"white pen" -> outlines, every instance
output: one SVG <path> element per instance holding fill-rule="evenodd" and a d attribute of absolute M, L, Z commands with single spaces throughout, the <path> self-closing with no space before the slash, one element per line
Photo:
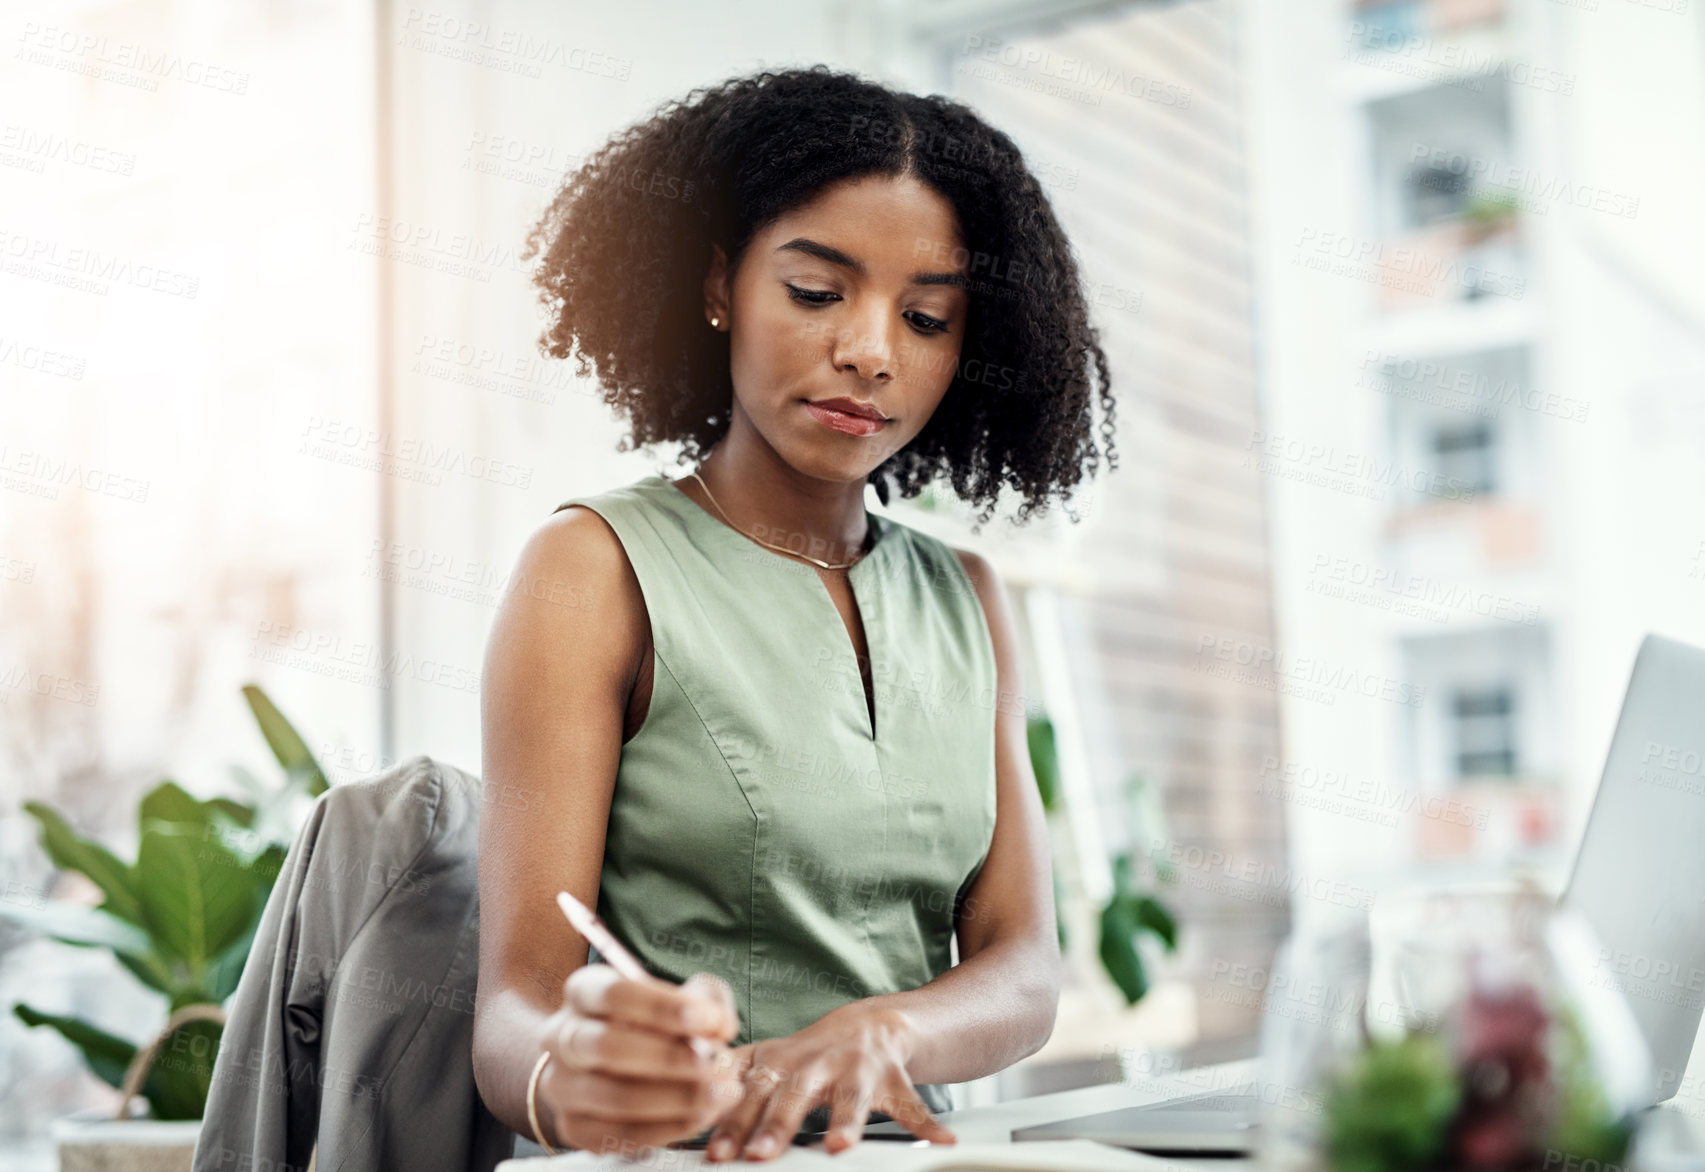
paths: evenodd
<path fill-rule="evenodd" d="M 624 978 L 640 981 L 657 981 L 632 954 L 620 943 L 596 914 L 575 897 L 564 891 L 558 891 L 557 903 L 571 924 L 611 965 Z M 690 1036 L 687 1041 L 700 1056 L 707 1056 L 713 1052 L 710 1040 L 697 1036 Z"/>

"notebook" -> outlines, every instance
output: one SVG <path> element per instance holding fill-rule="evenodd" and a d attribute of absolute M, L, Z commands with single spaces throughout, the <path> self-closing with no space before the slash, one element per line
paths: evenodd
<path fill-rule="evenodd" d="M 1016 1144 L 964 1142 L 948 1145 L 866 1142 L 838 1155 L 808 1147 L 795 1147 L 772 1160 L 760 1162 L 733 1161 L 716 1167 L 746 1172 L 769 1168 L 782 1172 L 1074 1172 L 1180 1172 L 1178 1163 L 1084 1140 Z M 684 1169 L 697 1169 L 705 1163 L 702 1150 L 648 1149 L 636 1151 L 631 1158 L 585 1151 L 561 1154 L 553 1157 L 503 1161 L 498 1172 L 679 1172 Z"/>

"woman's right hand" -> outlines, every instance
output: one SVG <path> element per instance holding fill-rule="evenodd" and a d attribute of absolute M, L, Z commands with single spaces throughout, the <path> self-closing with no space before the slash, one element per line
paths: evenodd
<path fill-rule="evenodd" d="M 624 978 L 607 964 L 592 964 L 577 969 L 565 982 L 563 1006 L 546 1022 L 544 1048 L 552 1055 L 539 1078 L 536 1099 L 540 1123 L 551 1143 L 600 1153 L 668 1143 L 693 1137 L 714 1124 L 741 1096 L 729 1043 L 739 1031 L 738 1017 L 730 989 L 718 978 L 700 972 L 679 986 L 657 979 L 641 981 Z"/>

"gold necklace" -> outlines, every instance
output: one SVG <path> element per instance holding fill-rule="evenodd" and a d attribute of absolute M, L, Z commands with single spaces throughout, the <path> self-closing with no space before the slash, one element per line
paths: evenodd
<path fill-rule="evenodd" d="M 824 570 L 842 570 L 850 568 L 863 558 L 864 552 L 852 561 L 841 563 L 830 563 L 812 557 L 760 539 L 746 532 L 736 525 L 716 499 L 696 470 L 689 473 L 700 485 L 707 497 L 731 527 L 749 539 L 768 548 L 792 557 L 801 558 Z"/>

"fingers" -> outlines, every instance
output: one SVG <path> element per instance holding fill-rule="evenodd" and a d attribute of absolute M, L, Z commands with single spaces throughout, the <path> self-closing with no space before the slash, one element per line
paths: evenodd
<path fill-rule="evenodd" d="M 721 1117 L 705 1151 L 707 1160 L 717 1162 L 732 1159 L 743 1148 L 781 1078 L 780 1073 L 763 1065 L 761 1059 L 754 1054 L 748 1057 L 748 1067 L 743 1080 L 743 1096 Z"/>
<path fill-rule="evenodd" d="M 553 1054 L 563 1068 L 602 1072 L 610 1075 L 688 1081 L 712 1078 L 716 1071 L 716 1055 L 697 1052 L 684 1038 L 636 1028 L 605 1019 L 564 1015 L 566 1020 L 551 1038 Z"/>
<path fill-rule="evenodd" d="M 864 1054 L 851 1061 L 826 1062 L 821 1058 L 809 1059 L 792 1077 L 767 1063 L 776 1060 L 777 1050 L 767 1046 L 763 1049 L 743 1047 L 729 1053 L 736 1064 L 744 1060 L 750 1067 L 744 1078 L 744 1096 L 723 1116 L 712 1133 L 705 1159 L 720 1163 L 736 1156 L 758 1161 L 774 1158 L 787 1150 L 808 1110 L 822 1102 L 831 1105 L 829 1128 L 823 1140 L 828 1151 L 837 1154 L 859 1143 L 872 1109 L 882 1110 L 920 1139 L 939 1144 L 956 1144 L 956 1137 L 932 1112 L 919 1096 L 902 1066 Z M 791 1061 L 784 1046 L 779 1061 Z"/>
<path fill-rule="evenodd" d="M 770 1159 L 788 1149 L 807 1111 L 821 1101 L 826 1080 L 816 1070 L 808 1069 L 797 1080 L 789 1079 L 771 1095 L 742 1153 L 747 1159 L 758 1160 Z"/>
<path fill-rule="evenodd" d="M 670 1123 L 625 1123 L 592 1120 L 574 1117 L 572 1122 L 554 1124 L 552 1133 L 569 1147 L 589 1152 L 605 1153 L 617 1152 L 631 1158 L 638 1155 L 641 1148 L 657 1148 L 689 1138 L 701 1129 Z"/>
<path fill-rule="evenodd" d="M 743 1099 L 746 1091 L 745 1076 L 751 1065 L 751 1045 L 733 1048 L 717 1045 L 711 1059 L 712 1073 L 711 1099 L 712 1109 L 707 1125 L 720 1123 Z"/>
<path fill-rule="evenodd" d="M 957 1142 L 956 1136 L 938 1120 L 917 1094 L 913 1085 L 901 1075 L 891 1072 L 880 1108 L 915 1136 L 933 1143 L 953 1144 Z"/>
<path fill-rule="evenodd" d="M 564 984 L 564 1003 L 546 1026 L 543 1041 L 553 1059 L 542 1070 L 537 1101 L 553 1122 L 549 1130 L 563 1142 L 587 1150 L 614 1151 L 686 1140 L 712 1126 L 738 1096 L 738 1060 L 724 1043 L 711 1040 L 738 1020 L 714 986 L 701 981 L 692 990 L 652 979 L 628 980 L 602 964 L 580 968 Z"/>
<path fill-rule="evenodd" d="M 861 1077 L 849 1087 L 833 1095 L 831 1117 L 824 1144 L 831 1153 L 838 1153 L 857 1144 L 860 1140 L 871 1109 L 874 1090 L 873 1080 Z"/>
<path fill-rule="evenodd" d="M 725 1017 L 722 1030 L 710 1035 L 729 1042 L 739 1033 L 739 1016 L 733 992 L 725 980 L 715 974 L 704 972 L 697 972 L 688 977 L 681 987 L 706 994 L 721 1007 Z"/>
<path fill-rule="evenodd" d="M 671 1081 L 648 1078 L 626 1078 L 595 1071 L 564 1067 L 554 1060 L 546 1064 L 538 1088 L 539 1109 L 552 1120 L 549 1132 L 563 1142 L 586 1150 L 612 1150 L 612 1145 L 659 1145 L 689 1138 L 709 1126 L 715 1114 L 710 1081 Z"/>
<path fill-rule="evenodd" d="M 589 1071 L 568 1069 L 557 1073 L 551 1092 L 552 1100 L 572 1103 L 575 1116 L 621 1123 L 688 1121 L 701 1106 L 697 1087 L 694 1083 L 622 1078 Z M 556 1067 L 547 1066 L 547 1073 Z"/>
<path fill-rule="evenodd" d="M 753 1070 L 755 1062 L 756 1043 L 749 1043 L 727 1050 L 725 1058 L 719 1056 L 719 1061 L 727 1063 L 732 1073 L 743 1085 L 749 1073 Z"/>
<path fill-rule="evenodd" d="M 727 1010 L 719 1000 L 707 995 L 703 982 L 693 988 L 672 985 L 662 980 L 635 981 L 623 977 L 607 964 L 586 965 L 572 973 L 565 983 L 564 1004 L 579 1016 L 601 1018 L 666 1034 L 718 1037 L 727 1030 Z"/>

